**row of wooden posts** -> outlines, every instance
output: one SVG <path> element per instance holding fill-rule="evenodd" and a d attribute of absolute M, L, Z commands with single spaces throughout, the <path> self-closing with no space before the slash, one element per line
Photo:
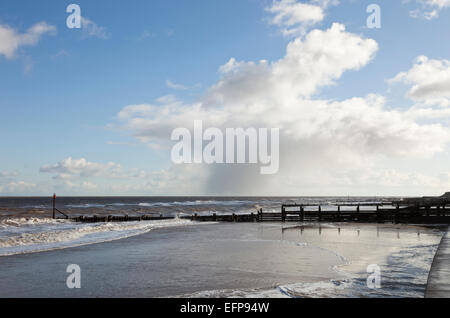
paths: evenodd
<path fill-rule="evenodd" d="M 366 204 L 350 203 L 341 205 L 345 207 L 352 206 L 357 208 L 352 210 L 343 210 L 339 204 L 336 211 L 323 211 L 322 205 L 286 204 L 281 205 L 281 212 L 263 212 L 262 208 L 258 209 L 256 213 L 219 215 L 215 213 L 211 215 L 199 215 L 196 213 L 189 216 L 181 216 L 181 218 L 196 221 L 231 222 L 293 222 L 316 221 L 320 222 L 324 221 L 333 222 L 373 222 L 432 223 L 441 223 L 450 224 L 450 211 L 445 204 L 433 206 L 403 206 L 390 204 L 390 208 L 381 208 L 389 203 L 378 203 Z M 142 221 L 172 219 L 174 217 L 166 217 L 162 215 L 118 216 L 114 216 L 110 215 L 106 216 L 82 216 L 70 217 L 56 208 L 56 194 L 53 197 L 53 218 L 56 218 L 57 212 L 65 217 L 64 218 L 79 222 L 95 223 L 98 222 L 115 222 Z M 361 206 L 375 206 L 376 210 L 361 210 Z M 313 207 L 318 207 L 315 211 L 309 210 Z"/>
<path fill-rule="evenodd" d="M 84 223 L 94 223 L 117 222 L 132 222 L 145 221 L 164 220 L 173 219 L 173 217 L 166 217 L 161 214 L 159 216 L 151 215 L 129 216 L 130 215 L 116 216 L 111 215 L 105 216 L 99 216 L 95 215 L 91 216 L 79 216 L 70 218 L 72 221 Z"/>
<path fill-rule="evenodd" d="M 394 208 L 382 209 L 378 204 L 375 210 L 362 210 L 360 205 L 356 206 L 356 210 L 343 210 L 339 205 L 335 211 L 323 211 L 322 206 L 318 205 L 316 211 L 307 211 L 303 205 L 283 205 L 280 213 L 263 212 L 260 208 L 257 213 L 243 214 L 219 215 L 215 214 L 209 215 L 203 215 L 193 214 L 190 218 L 194 221 L 242 222 L 303 222 L 307 221 L 330 222 L 358 222 L 383 223 L 387 222 L 398 223 L 441 223 L 450 224 L 450 209 L 441 206 L 433 207 L 403 207 L 397 206 Z M 296 207 L 295 211 L 289 210 Z"/>
<path fill-rule="evenodd" d="M 238 214 L 234 213 L 225 215 L 217 215 L 217 213 L 213 213 L 212 215 L 199 215 L 196 213 L 191 215 L 190 219 L 193 221 L 200 221 L 223 222 L 262 222 L 264 218 L 263 215 L 262 208 L 255 213 L 245 214 Z M 181 217 L 184 218 L 190 218 L 188 217 Z"/>
<path fill-rule="evenodd" d="M 387 222 L 398 223 L 441 223 L 450 224 L 450 209 L 438 207 L 433 208 L 429 207 L 422 209 L 401 209 L 400 207 L 393 209 L 382 209 L 378 208 L 374 211 L 363 211 L 358 207 L 353 211 L 343 211 L 339 205 L 336 211 L 323 211 L 321 206 L 317 206 L 317 211 L 306 211 L 304 207 L 299 207 L 299 211 L 289 211 L 283 206 L 281 213 L 276 213 L 264 212 L 260 208 L 256 213 L 219 215 L 215 213 L 211 215 L 200 215 L 196 213 L 189 216 L 182 216 L 179 218 L 203 222 L 303 222 L 307 221 L 328 222 L 354 222 L 383 223 Z M 70 219 L 77 222 L 91 223 L 104 222 L 117 222 L 144 221 L 173 219 L 173 217 L 166 217 L 162 215 L 120 216 L 83 216 L 71 217 Z"/>
<path fill-rule="evenodd" d="M 317 212 L 311 211 L 305 212 L 305 205 L 282 205 L 281 212 L 281 221 L 284 223 L 289 215 L 294 215 L 299 217 L 299 221 L 302 222 L 305 220 L 305 216 L 316 216 L 319 222 L 323 220 L 322 206 L 320 205 L 317 206 L 318 208 Z M 361 210 L 360 205 L 357 204 L 355 214 L 350 211 L 346 211 L 347 213 L 351 213 L 357 218 L 360 216 Z M 342 213 L 340 204 L 339 206 L 338 204 L 336 214 L 333 214 L 339 221 L 342 217 Z M 379 215 L 380 211 L 380 206 L 376 204 L 376 214 Z M 298 208 L 300 211 L 287 211 L 287 208 Z M 329 217 L 333 211 L 328 211 L 327 214 Z M 397 211 L 399 211 L 400 206 L 397 206 Z"/>

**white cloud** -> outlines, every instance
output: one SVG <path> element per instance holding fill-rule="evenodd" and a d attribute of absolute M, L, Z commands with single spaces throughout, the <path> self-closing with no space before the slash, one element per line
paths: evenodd
<path fill-rule="evenodd" d="M 444 59 L 442 60 L 434 60 L 424 56 L 419 56 L 411 69 L 406 72 L 401 72 L 388 82 L 390 83 L 401 82 L 412 85 L 407 95 L 408 97 L 417 102 L 423 102 L 427 104 L 440 104 L 444 106 L 450 106 L 450 61 Z"/>
<path fill-rule="evenodd" d="M 112 184 L 108 192 L 120 195 L 130 193 L 134 195 L 138 194 L 149 195 L 190 195 L 195 196 L 204 195 L 205 193 L 204 185 L 208 182 L 209 177 L 208 170 L 203 170 L 201 166 L 191 165 L 187 166 L 171 166 L 170 168 L 145 174 L 131 183 Z"/>
<path fill-rule="evenodd" d="M 15 57 L 17 51 L 20 47 L 25 46 L 31 46 L 35 45 L 39 42 L 43 35 L 48 34 L 54 34 L 56 31 L 56 27 L 48 24 L 45 22 L 41 22 L 34 25 L 28 29 L 25 33 L 21 33 L 15 29 L 7 25 L 0 25 L 0 55 L 2 55 L 8 59 Z"/>
<path fill-rule="evenodd" d="M 11 178 L 16 177 L 20 174 L 18 172 L 14 171 L 15 172 L 5 171 L 0 171 L 0 178 Z"/>
<path fill-rule="evenodd" d="M 36 190 L 37 189 L 36 184 L 20 180 L 17 180 L 17 178 L 20 174 L 16 171 L 0 171 L 0 193 L 3 194 L 9 195 L 26 194 Z"/>
<path fill-rule="evenodd" d="M 273 0 L 272 5 L 265 10 L 274 16 L 269 20 L 270 24 L 275 25 L 281 28 L 283 35 L 288 36 L 293 36 L 304 35 L 308 28 L 322 21 L 323 21 L 325 15 L 324 10 L 331 5 L 336 5 L 340 2 L 337 0 L 313 0 L 309 3 L 300 2 L 295 0 Z"/>
<path fill-rule="evenodd" d="M 285 36 L 295 36 L 304 33 L 307 26 L 311 26 L 323 20 L 324 16 L 323 8 L 319 7 L 321 6 L 298 2 L 295 0 L 274 0 L 270 8 L 265 9 L 275 16 L 269 22 L 282 28 L 282 31 Z"/>
<path fill-rule="evenodd" d="M 336 6 L 341 2 L 338 0 L 311 0 L 311 3 L 314 4 L 318 5 L 323 8 L 327 8 L 331 6 Z"/>
<path fill-rule="evenodd" d="M 36 184 L 30 183 L 28 183 L 24 181 L 10 181 L 10 182 L 6 184 L 0 185 L 0 193 L 9 194 L 19 194 L 28 192 L 36 190 Z"/>
<path fill-rule="evenodd" d="M 148 30 L 144 30 L 140 36 L 139 35 L 138 40 L 144 40 L 149 38 L 153 38 L 157 36 L 158 35 L 154 32 Z"/>
<path fill-rule="evenodd" d="M 365 180 L 355 177 L 360 174 L 367 175 L 367 171 L 377 171 L 377 160 L 396 160 L 400 158 L 428 158 L 444 150 L 450 139 L 449 130 L 440 124 L 431 125 L 419 124 L 399 110 L 386 107 L 384 97 L 373 94 L 365 97 L 356 97 L 341 101 L 331 101 L 312 97 L 324 86 L 335 84 L 345 71 L 358 70 L 373 59 L 378 47 L 376 41 L 346 32 L 344 25 L 335 24 L 326 31 L 313 30 L 303 38 L 295 39 L 288 44 L 286 55 L 278 61 L 237 62 L 234 58 L 220 68 L 222 78 L 214 85 L 195 104 L 186 104 L 173 98 L 158 101 L 155 105 L 147 104 L 126 106 L 117 116 L 128 130 L 142 142 L 170 146 L 169 138 L 173 129 L 180 127 L 192 128 L 194 120 L 203 120 L 204 127 L 233 128 L 241 127 L 280 128 L 280 173 L 269 177 L 259 175 L 258 167 L 243 165 L 184 165 L 185 169 L 198 169 L 199 176 L 206 176 L 201 187 L 204 194 L 236 195 L 291 195 L 323 193 L 323 187 L 333 188 L 364 184 Z M 188 183 L 197 186 L 202 181 L 193 176 Z"/>
<path fill-rule="evenodd" d="M 190 86 L 179 84 L 175 83 L 170 80 L 166 80 L 166 86 L 171 89 L 175 90 L 179 90 L 183 91 L 188 90 L 192 90 L 197 89 L 201 87 L 201 84 L 198 83 L 194 85 Z"/>
<path fill-rule="evenodd" d="M 59 193 L 75 194 L 86 195 L 98 194 L 119 195 L 129 194 L 156 195 L 178 194 L 193 195 L 200 195 L 207 178 L 209 174 L 202 172 L 201 167 L 195 166 L 185 167 L 175 166 L 157 171 L 149 172 L 137 169 L 131 169 L 125 170 L 118 164 L 113 163 L 103 164 L 88 161 L 84 159 L 76 159 L 68 158 L 53 165 L 48 165 L 41 168 L 41 172 L 54 174 L 52 185 L 46 188 L 46 192 L 56 191 Z M 194 179 L 199 182 L 195 184 L 190 183 Z M 42 185 L 35 189 L 42 190 Z M 89 178 L 96 180 L 85 180 Z M 10 185 L 10 190 L 13 190 Z"/>
<path fill-rule="evenodd" d="M 250 62 L 237 62 L 233 59 L 219 69 L 224 77 L 209 90 L 208 97 L 214 99 L 213 103 L 218 101 L 238 103 L 250 97 L 265 95 L 273 93 L 272 96 L 264 96 L 275 101 L 281 96 L 301 96 L 308 97 L 317 92 L 320 87 L 333 84 L 345 71 L 358 70 L 372 59 L 378 49 L 377 43 L 373 40 L 363 38 L 345 31 L 345 26 L 335 23 L 331 28 L 325 31 L 319 30 L 313 30 L 304 39 L 298 38 L 288 44 L 285 57 L 271 64 L 264 60 L 258 63 Z"/>
<path fill-rule="evenodd" d="M 175 90 L 187 90 L 188 88 L 187 86 L 179 84 L 176 84 L 169 80 L 166 80 L 166 83 L 167 87 L 168 87 Z"/>
<path fill-rule="evenodd" d="M 109 38 L 109 34 L 107 33 L 106 28 L 99 26 L 93 21 L 88 18 L 84 17 L 81 18 L 81 23 L 83 35 L 85 37 L 96 37 L 102 39 L 107 39 Z"/>
<path fill-rule="evenodd" d="M 69 180 L 67 180 L 63 182 L 62 186 L 63 186 L 65 191 L 68 191 L 68 193 L 75 193 L 73 192 L 82 193 L 92 193 L 92 191 L 95 191 L 99 189 L 99 186 L 89 181 L 84 181 L 80 183 L 75 183 Z"/>
<path fill-rule="evenodd" d="M 450 0 L 417 0 L 416 2 L 420 3 L 421 4 L 421 8 L 410 11 L 410 16 L 414 18 L 423 18 L 427 20 L 431 20 L 439 17 L 439 13 L 443 10 L 450 7 Z M 410 2 L 408 1 L 403 1 L 406 2 Z"/>
<path fill-rule="evenodd" d="M 62 49 L 60 50 L 55 54 L 51 56 L 53 57 L 51 58 L 56 59 L 66 57 L 70 57 L 70 53 L 67 51 L 63 49 Z"/>
<path fill-rule="evenodd" d="M 423 2 L 427 4 L 427 5 L 434 6 L 440 8 L 450 7 L 450 0 L 424 0 L 420 1 Z"/>
<path fill-rule="evenodd" d="M 72 180 L 79 177 L 84 178 L 130 179 L 143 179 L 152 174 L 142 170 L 136 169 L 131 169 L 127 170 L 123 169 L 121 165 L 113 162 L 103 163 L 91 162 L 83 158 L 77 160 L 70 157 L 52 165 L 44 165 L 40 170 L 41 173 L 47 173 L 54 174 L 53 179 L 61 181 L 68 186 L 77 184 L 72 182 Z"/>
<path fill-rule="evenodd" d="M 74 159 L 70 157 L 52 165 L 46 165 L 40 168 L 40 172 L 47 173 L 52 173 L 56 174 L 55 178 L 64 180 L 69 179 L 73 176 L 88 177 L 93 177 L 102 175 L 106 174 L 113 175 L 121 170 L 121 166 L 113 162 L 110 162 L 105 164 L 90 162 L 83 158 L 79 159 Z"/>

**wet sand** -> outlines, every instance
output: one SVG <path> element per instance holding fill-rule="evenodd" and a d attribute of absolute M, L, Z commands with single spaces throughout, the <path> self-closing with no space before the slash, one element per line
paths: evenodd
<path fill-rule="evenodd" d="M 46 252 L 0 257 L 0 297 L 174 297 L 178 296 L 201 297 L 423 297 L 429 270 L 435 252 L 442 236 L 441 230 L 410 226 L 349 224 L 327 224 L 298 227 L 278 224 L 212 224 L 177 228 L 157 229 L 144 234 L 120 240 Z M 369 289 L 365 283 L 368 276 L 366 269 L 369 264 L 378 264 L 382 271 L 382 288 L 378 290 Z M 69 289 L 66 285 L 67 276 L 66 269 L 69 264 L 78 264 L 81 268 L 81 289 Z"/>

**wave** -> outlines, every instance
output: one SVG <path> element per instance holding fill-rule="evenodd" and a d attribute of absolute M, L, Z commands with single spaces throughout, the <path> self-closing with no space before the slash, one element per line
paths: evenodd
<path fill-rule="evenodd" d="M 342 297 L 348 294 L 350 289 L 354 286 L 351 280 L 336 280 L 332 280 L 313 282 L 297 283 L 274 286 L 267 288 L 260 288 L 225 290 L 209 290 L 180 295 L 174 297 L 189 298 L 309 298 L 332 297 Z"/>
<path fill-rule="evenodd" d="M 213 200 L 197 200 L 193 201 L 181 201 L 165 202 L 161 201 L 157 202 L 152 202 L 120 203 L 122 202 L 114 203 L 107 203 L 103 204 L 99 203 L 73 204 L 66 204 L 65 207 L 68 208 L 78 208 L 82 209 L 95 208 L 104 208 L 110 206 L 129 206 L 152 207 L 162 207 L 185 206 L 201 206 L 206 205 L 229 206 L 249 205 L 257 203 L 252 201 L 232 200 L 227 201 Z"/>
<path fill-rule="evenodd" d="M 66 220 L 60 220 L 48 218 L 42 218 L 32 217 L 26 218 L 21 218 L 4 219 L 0 221 L 0 227 L 14 226 L 17 227 L 28 225 L 55 224 L 67 222 Z"/>
<path fill-rule="evenodd" d="M 38 205 L 26 205 L 22 207 L 25 208 L 40 209 L 44 209 L 51 208 L 51 206 L 50 205 L 46 205 L 40 204 Z"/>
<path fill-rule="evenodd" d="M 105 204 L 67 204 L 69 205 L 65 205 L 65 207 L 70 208 L 102 208 L 106 206 Z"/>
<path fill-rule="evenodd" d="M 160 202 L 156 202 L 154 203 L 139 203 L 138 206 L 145 207 L 149 207 L 160 206 L 169 207 L 173 205 L 169 203 Z"/>
<path fill-rule="evenodd" d="M 227 206 L 246 205 L 253 204 L 257 202 L 249 201 L 233 200 L 229 201 L 207 200 L 197 200 L 195 201 L 183 201 L 165 202 L 143 203 L 139 203 L 139 206 L 188 206 L 211 205 L 220 205 Z"/>
<path fill-rule="evenodd" d="M 193 225 L 198 223 L 187 220 L 174 219 L 170 220 L 133 222 L 109 223 L 85 224 L 77 223 L 65 220 L 38 219 L 9 219 L 1 222 L 0 239 L 0 256 L 5 256 L 19 254 L 32 253 L 73 247 L 98 243 L 121 239 L 142 234 L 158 228 L 163 228 Z"/>

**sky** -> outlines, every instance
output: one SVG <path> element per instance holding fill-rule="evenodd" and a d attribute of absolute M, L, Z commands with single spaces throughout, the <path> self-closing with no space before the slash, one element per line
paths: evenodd
<path fill-rule="evenodd" d="M 80 195 L 156 195 L 293 196 L 360 195 L 377 196 L 440 195 L 450 190 L 450 31 L 450 0 L 309 0 L 145 0 L 121 1 L 5 0 L 0 2 L 0 196 Z M 202 120 L 205 127 L 230 128 L 280 128 L 280 166 L 277 174 L 261 175 L 258 164 L 175 164 L 171 159 L 171 133 L 178 127 L 192 128 L 194 120 Z M 66 7 L 76 3 L 81 9 L 81 28 L 68 28 Z M 380 28 L 370 28 L 367 23 L 371 3 L 380 7 Z"/>

